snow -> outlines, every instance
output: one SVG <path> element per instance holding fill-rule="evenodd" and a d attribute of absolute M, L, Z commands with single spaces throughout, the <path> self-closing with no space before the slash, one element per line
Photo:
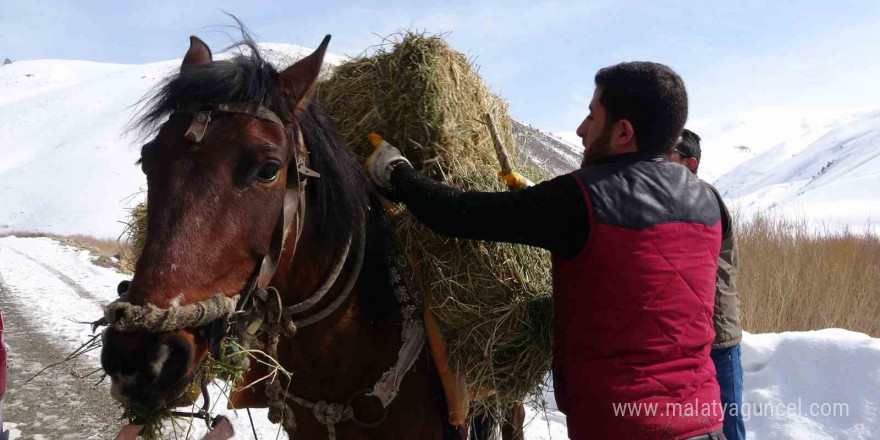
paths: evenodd
<path fill-rule="evenodd" d="M 554 136 L 566 142 L 582 156 L 583 152 L 582 139 L 577 135 L 575 131 L 565 131 L 553 133 Z"/>
<path fill-rule="evenodd" d="M 814 130 L 799 140 L 780 143 L 764 150 L 751 159 L 740 164 L 725 174 L 715 182 L 720 190 L 746 213 L 771 210 L 789 217 L 804 218 L 815 224 L 833 227 L 847 227 L 853 230 L 868 228 L 880 231 L 880 109 L 850 115 L 821 130 Z"/>
<path fill-rule="evenodd" d="M 69 60 L 18 61 L 0 68 L 0 208 L 0 232 L 20 230 L 72 234 L 87 234 L 99 237 L 115 238 L 124 230 L 121 221 L 127 217 L 127 210 L 143 199 L 144 176 L 134 164 L 139 157 L 140 144 L 134 134 L 126 132 L 126 126 L 136 112 L 138 102 L 164 78 L 180 66 L 180 59 L 139 65 L 114 64 Z M 263 43 L 268 61 L 284 66 L 311 52 L 309 48 L 287 44 Z M 344 57 L 327 53 L 326 65 L 337 65 Z M 226 53 L 218 55 L 218 59 L 232 56 Z"/>
<path fill-rule="evenodd" d="M 746 424 L 749 437 L 757 439 L 862 439 L 875 438 L 880 430 L 880 339 L 854 332 L 838 329 L 827 329 L 819 331 L 745 335 L 742 352 L 745 381 L 744 405 L 748 405 L 752 412 Z"/>
<path fill-rule="evenodd" d="M 880 339 L 842 329 L 827 329 L 818 331 L 771 334 L 745 334 L 742 345 L 743 366 L 745 373 L 744 413 L 749 438 L 755 440 L 787 440 L 872 439 L 880 429 Z M 91 321 L 100 315 L 100 305 L 115 299 L 115 285 L 126 277 L 112 270 L 92 265 L 90 253 L 66 246 L 47 238 L 28 238 L 0 237 L 0 271 L 15 300 L 29 305 L 32 319 L 46 334 L 73 350 L 90 336 L 90 328 L 76 321 Z M 551 390 L 546 396 L 547 410 L 527 409 L 526 438 L 530 440 L 566 439 L 565 417 L 557 411 Z M 219 385 L 211 389 L 216 411 L 229 416 L 240 436 L 247 439 L 251 428 L 245 411 L 225 411 L 226 401 Z M 267 421 L 266 410 L 251 410 L 261 438 L 275 438 L 278 428 Z M 7 424 L 17 436 L 28 429 L 9 419 Z M 204 424 L 193 423 L 192 438 L 199 438 L 204 432 Z M 99 361 L 97 353 L 90 353 L 84 361 L 98 367 Z"/>

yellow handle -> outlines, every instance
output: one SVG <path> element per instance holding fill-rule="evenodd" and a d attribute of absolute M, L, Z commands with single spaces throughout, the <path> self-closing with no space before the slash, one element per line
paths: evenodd
<path fill-rule="evenodd" d="M 503 180 L 508 187 L 512 189 L 523 189 L 528 187 L 532 185 L 530 181 L 521 175 L 517 173 L 512 171 L 506 174 L 502 171 L 498 172 L 499 177 Z"/>
<path fill-rule="evenodd" d="M 378 148 L 384 140 L 379 134 L 373 132 L 367 135 L 367 139 L 374 148 Z"/>

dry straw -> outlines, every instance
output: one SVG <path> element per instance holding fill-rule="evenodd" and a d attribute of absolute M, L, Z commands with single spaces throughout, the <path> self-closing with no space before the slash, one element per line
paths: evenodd
<path fill-rule="evenodd" d="M 497 176 L 499 165 L 488 129 L 482 121 L 482 114 L 492 113 L 503 143 L 509 150 L 515 147 L 506 103 L 488 89 L 467 57 L 451 48 L 441 37 L 408 32 L 391 36 L 374 54 L 345 62 L 318 88 L 318 101 L 338 125 L 350 147 L 363 158 L 373 151 L 364 136 L 375 131 L 401 150 L 414 166 L 436 180 L 466 190 L 505 191 Z M 420 285 L 446 339 L 451 359 L 466 375 L 471 390 L 479 396 L 476 403 L 492 410 L 538 395 L 551 361 L 552 308 L 549 255 L 544 251 L 520 245 L 453 239 L 436 235 L 399 205 L 391 211 L 408 253 L 416 263 L 413 282 Z M 547 177 L 519 168 L 535 182 Z"/>

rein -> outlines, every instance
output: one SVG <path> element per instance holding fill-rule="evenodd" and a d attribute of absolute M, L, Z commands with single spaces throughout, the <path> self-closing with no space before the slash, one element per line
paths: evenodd
<path fill-rule="evenodd" d="M 269 253 L 264 256 L 247 285 L 241 292 L 231 297 L 218 293 L 207 299 L 193 304 L 163 308 L 150 304 L 140 306 L 129 303 L 128 290 L 130 282 L 123 280 L 118 289 L 120 298 L 104 307 L 104 317 L 94 323 L 94 327 L 105 325 L 119 331 L 169 332 L 206 326 L 221 319 L 227 319 L 224 334 L 211 343 L 212 355 L 219 358 L 219 339 L 226 336 L 237 337 L 244 347 L 264 346 L 269 357 L 276 359 L 279 336 L 292 337 L 298 329 L 320 322 L 339 308 L 348 299 L 361 271 L 366 248 L 366 223 L 361 223 L 357 229 L 358 241 L 351 274 L 334 300 L 321 309 L 299 319 L 292 317 L 312 310 L 337 283 L 339 276 L 349 259 L 352 241 L 350 236 L 344 250 L 325 281 L 308 299 L 290 306 L 283 306 L 279 291 L 269 285 L 278 267 L 283 245 L 295 221 L 297 226 L 293 249 L 295 254 L 305 216 L 305 186 L 309 177 L 317 179 L 320 175 L 308 167 L 302 132 L 294 125 L 297 140 L 291 160 L 296 164 L 295 178 L 288 179 L 283 202 L 272 236 Z M 269 420 L 281 424 L 287 429 L 295 428 L 293 412 L 284 402 L 288 399 L 311 410 L 318 421 L 326 426 L 330 440 L 335 440 L 335 424 L 349 419 L 360 426 L 370 428 L 380 425 L 387 415 L 388 407 L 396 395 L 404 375 L 412 366 L 424 346 L 425 334 L 420 318 L 417 292 L 410 292 L 400 275 L 405 268 L 405 257 L 388 255 L 392 286 L 403 316 L 402 342 L 397 361 L 372 388 L 357 391 L 344 403 L 313 402 L 291 394 L 282 388 L 279 379 L 266 383 L 266 392 L 269 402 Z M 279 117 L 266 107 L 249 104 L 220 104 L 211 106 L 198 105 L 176 110 L 174 114 L 193 115 L 184 137 L 195 144 L 202 142 L 214 114 L 241 114 L 278 124 L 287 132 L 287 128 Z M 384 411 L 379 421 L 366 422 L 356 418 L 351 402 L 360 395 L 378 398 Z M 204 418 L 207 422 L 212 418 L 203 410 L 197 413 L 176 414 Z M 209 401 L 206 387 L 202 384 L 205 402 Z M 263 335 L 267 342 L 259 341 Z"/>

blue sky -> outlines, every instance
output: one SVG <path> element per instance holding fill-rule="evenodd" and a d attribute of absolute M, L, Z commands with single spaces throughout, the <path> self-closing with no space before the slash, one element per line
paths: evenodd
<path fill-rule="evenodd" d="M 403 27 L 449 33 L 451 45 L 475 58 L 482 74 L 495 90 L 510 101 L 512 116 L 550 131 L 573 131 L 587 112 L 586 107 L 593 88 L 593 76 L 599 68 L 622 61 L 647 60 L 668 64 L 683 76 L 690 92 L 690 121 L 700 120 L 702 125 L 731 123 L 740 114 L 759 107 L 839 108 L 880 104 L 880 3 L 876 1 L 723 1 L 689 2 L 659 1 L 446 1 L 399 2 L 341 1 L 153 1 L 147 2 L 91 1 L 1 0 L 0 5 L 0 59 L 74 59 L 126 63 L 143 63 L 183 57 L 190 33 L 201 36 L 217 51 L 231 41 L 215 26 L 232 23 L 220 10 L 231 12 L 243 20 L 261 40 L 315 46 L 326 32 L 332 34 L 331 52 L 352 55 L 380 42 L 380 37 Z"/>

